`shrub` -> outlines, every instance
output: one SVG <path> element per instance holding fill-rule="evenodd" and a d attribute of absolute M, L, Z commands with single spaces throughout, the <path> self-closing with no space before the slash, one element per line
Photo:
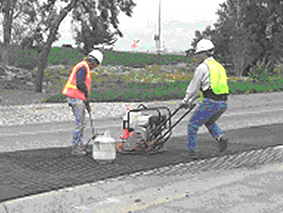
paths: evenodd
<path fill-rule="evenodd" d="M 38 52 L 37 50 L 28 49 L 24 50 L 22 50 L 20 45 L 13 44 L 8 47 L 8 65 L 14 66 L 25 69 L 33 69 L 36 65 L 36 59 Z M 4 47 L 1 46 L 0 49 L 1 52 L 3 52 Z"/>

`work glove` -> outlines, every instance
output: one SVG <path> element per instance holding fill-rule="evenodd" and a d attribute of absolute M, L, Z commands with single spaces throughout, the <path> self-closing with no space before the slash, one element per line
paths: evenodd
<path fill-rule="evenodd" d="M 88 92 L 85 92 L 85 97 L 87 101 L 89 97 L 88 95 Z"/>
<path fill-rule="evenodd" d="M 91 108 L 88 100 L 86 101 L 84 101 L 86 108 L 86 109 L 88 112 L 89 114 L 91 112 Z"/>
<path fill-rule="evenodd" d="M 178 106 L 181 108 L 182 108 L 186 109 L 190 107 L 189 106 L 187 103 L 182 103 Z"/>
<path fill-rule="evenodd" d="M 88 98 L 88 93 L 86 90 L 85 95 L 86 101 L 84 101 L 85 107 L 86 105 L 86 110 L 87 110 L 89 114 L 91 110 L 91 109 Z"/>
<path fill-rule="evenodd" d="M 186 102 L 182 101 L 179 106 L 181 108 L 187 109 L 192 107 L 192 103 L 188 102 L 189 103 L 184 103 Z"/>

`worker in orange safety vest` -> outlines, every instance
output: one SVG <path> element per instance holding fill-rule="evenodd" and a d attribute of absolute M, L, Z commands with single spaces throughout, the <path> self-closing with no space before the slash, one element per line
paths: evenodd
<path fill-rule="evenodd" d="M 73 113 L 76 119 L 75 128 L 73 135 L 73 146 L 71 154 L 74 155 L 78 155 L 80 156 L 88 154 L 83 148 L 83 144 L 82 141 L 83 137 L 83 133 L 85 126 L 84 122 L 85 118 L 85 112 L 86 108 L 90 113 L 90 107 L 88 98 L 90 93 L 91 85 L 91 70 L 97 66 L 101 65 L 103 60 L 103 55 L 101 51 L 97 50 L 93 50 L 88 54 L 87 58 L 78 63 L 73 69 L 65 86 L 62 92 L 67 97 L 67 101 L 72 110 Z"/>

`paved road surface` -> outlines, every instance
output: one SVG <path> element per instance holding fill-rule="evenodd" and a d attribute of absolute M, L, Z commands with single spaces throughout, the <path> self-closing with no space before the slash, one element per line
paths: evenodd
<path fill-rule="evenodd" d="M 50 123 L 32 125 L 32 124 L 16 127 L 4 127 L 0 128 L 0 135 L 1 139 L 0 144 L 0 152 L 31 149 L 57 147 L 65 147 L 71 145 L 71 138 L 74 126 L 73 122 L 54 122 Z M 262 106 L 264 107 L 253 108 L 242 110 L 244 109 L 237 109 L 229 110 L 219 119 L 218 124 L 224 131 L 232 129 L 276 123 L 281 123 L 283 120 L 283 106 L 278 106 L 275 108 L 272 106 Z M 109 119 L 101 119 L 94 122 L 95 129 L 102 132 L 109 129 L 113 138 L 119 141 L 119 136 L 121 136 L 123 131 L 122 128 L 122 121 L 118 118 L 113 118 Z M 186 135 L 188 118 L 191 116 L 191 113 L 186 117 L 177 125 L 173 131 L 173 136 L 179 136 Z M 91 135 L 91 127 L 90 129 L 89 119 L 86 119 L 87 127 L 85 133 L 85 139 L 88 139 Z M 199 133 L 204 133 L 208 131 L 203 127 L 199 129 Z M 179 112 L 174 118 L 178 118 L 183 112 Z M 173 123 L 177 120 L 173 119 Z"/>

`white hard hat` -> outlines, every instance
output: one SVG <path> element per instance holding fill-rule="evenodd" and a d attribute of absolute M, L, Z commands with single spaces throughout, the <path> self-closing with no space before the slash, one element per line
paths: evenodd
<path fill-rule="evenodd" d="M 88 57 L 92 57 L 96 59 L 97 59 L 97 60 L 101 65 L 103 60 L 103 55 L 101 51 L 97 50 L 95 50 L 91 51 L 88 55 Z"/>
<path fill-rule="evenodd" d="M 197 43 L 195 53 L 199 53 L 200 52 L 209 50 L 214 48 L 214 44 L 209 40 L 207 39 L 203 39 L 201 40 Z"/>

